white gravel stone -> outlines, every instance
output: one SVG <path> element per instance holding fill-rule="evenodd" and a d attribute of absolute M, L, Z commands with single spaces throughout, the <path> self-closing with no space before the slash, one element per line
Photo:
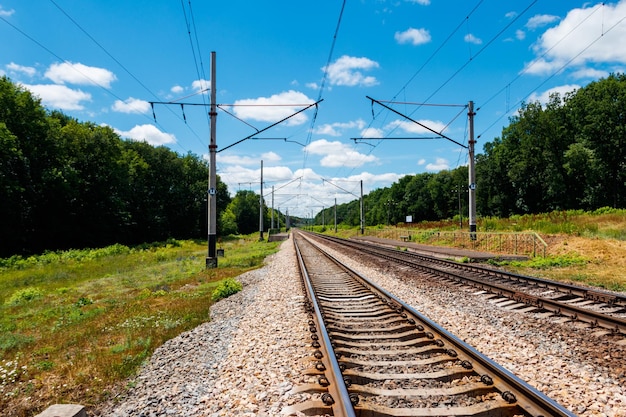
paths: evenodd
<path fill-rule="evenodd" d="M 211 321 L 169 341 L 159 348 L 134 380 L 134 386 L 124 397 L 97 407 L 92 416 L 247 416 L 254 417 L 279 416 L 285 407 L 311 398 L 308 394 L 291 394 L 290 389 L 306 380 L 301 372 L 311 364 L 307 318 L 302 305 L 304 298 L 299 278 L 292 241 L 288 239 L 281 247 L 281 251 L 267 259 L 266 266 L 238 277 L 244 287 L 242 291 L 211 306 Z M 430 280 L 408 280 L 402 269 L 388 266 L 382 273 L 364 265 L 369 261 L 352 259 L 332 250 L 339 258 L 463 339 L 578 415 L 583 416 L 626 416 L 626 348 L 615 343 L 616 338 L 593 336 L 593 331 L 568 323 L 560 324 L 538 314 L 520 313 L 485 302 L 485 295 L 475 295 L 472 289 L 452 288 Z"/>

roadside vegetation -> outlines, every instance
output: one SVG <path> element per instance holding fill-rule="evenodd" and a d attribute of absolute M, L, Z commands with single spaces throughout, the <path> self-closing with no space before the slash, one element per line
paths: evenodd
<path fill-rule="evenodd" d="M 541 252 L 525 261 L 506 261 L 497 259 L 489 262 L 494 266 L 519 273 L 591 286 L 614 291 L 626 292 L 626 209 L 601 208 L 597 210 L 587 212 L 580 210 L 557 211 L 541 214 L 514 215 L 508 218 L 497 218 L 493 217 L 477 218 L 478 242 L 482 235 L 492 233 L 506 235 L 512 233 L 537 233 L 547 244 L 545 256 Z M 469 235 L 466 220 L 463 231 L 459 229 L 459 217 L 455 218 L 441 221 L 430 221 L 394 226 L 380 226 L 367 227 L 365 233 L 370 235 L 397 239 L 401 235 L 412 234 L 412 241 L 426 244 L 451 246 L 470 249 L 486 250 L 485 248 L 475 248 L 467 244 L 469 239 L 445 240 L 433 238 L 422 240 L 423 235 L 434 237 L 443 232 Z M 358 228 L 339 227 L 337 235 L 343 237 L 353 237 L 361 233 Z M 334 227 L 317 226 L 314 230 L 335 235 Z M 487 250 L 498 253 L 493 247 Z"/>
<path fill-rule="evenodd" d="M 25 258 L 17 256 L 0 260 L 0 408 L 3 416 L 32 416 L 54 403 L 74 402 L 88 406 L 111 397 L 127 377 L 133 375 L 154 350 L 168 340 L 209 320 L 209 308 L 212 303 L 242 289 L 236 277 L 242 273 L 261 266 L 265 257 L 277 250 L 278 243 L 258 242 L 258 234 L 221 241 L 225 256 L 218 259 L 218 268 L 205 270 L 206 242 L 169 240 L 165 242 L 135 247 L 113 245 L 105 248 L 51 252 Z"/>

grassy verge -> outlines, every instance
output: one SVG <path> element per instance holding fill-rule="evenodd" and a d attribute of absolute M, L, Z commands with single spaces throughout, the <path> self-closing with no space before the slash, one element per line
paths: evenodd
<path fill-rule="evenodd" d="M 174 241 L 132 249 L 121 245 L 101 249 L 50 253 L 25 259 L 16 257 L 0 261 L 0 408 L 6 416 L 30 416 L 55 403 L 73 402 L 89 406 L 104 400 L 113 393 L 109 389 L 135 373 L 141 364 L 164 342 L 210 319 L 209 310 L 216 287 L 248 270 L 261 266 L 265 257 L 277 250 L 278 243 L 258 242 L 257 235 L 224 241 L 221 246 L 225 251 L 225 257 L 218 259 L 220 267 L 205 271 L 206 245 L 190 241 Z"/>
<path fill-rule="evenodd" d="M 479 240 L 490 233 L 535 232 L 541 235 L 548 245 L 545 257 L 539 256 L 523 262 L 513 262 L 493 261 L 497 266 L 514 272 L 568 282 L 579 283 L 610 290 L 626 292 L 626 209 L 601 208 L 590 213 L 577 210 L 557 211 L 551 213 L 520 215 L 507 218 L 479 218 L 477 224 Z M 420 241 L 421 236 L 438 236 L 440 231 L 451 232 L 459 229 L 459 218 L 432 222 L 423 222 L 393 226 L 368 226 L 366 233 L 375 236 L 399 240 L 399 235 L 405 235 L 410 230 L 414 240 L 431 245 L 438 244 L 462 248 L 467 247 L 466 242 L 462 240 L 453 240 L 439 241 L 433 238 Z M 350 229 L 340 228 L 336 235 L 345 238 L 353 237 L 359 234 L 359 229 L 354 227 Z M 494 252 L 497 245 L 479 249 Z M 335 235 L 334 230 L 328 227 L 325 233 Z M 505 252 L 494 253 L 516 253 L 505 248 Z M 467 222 L 464 222 L 464 232 L 467 232 Z M 319 226 L 316 231 L 321 231 Z"/>

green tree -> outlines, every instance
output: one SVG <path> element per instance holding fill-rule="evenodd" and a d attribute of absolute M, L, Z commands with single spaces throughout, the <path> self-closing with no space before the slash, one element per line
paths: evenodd
<path fill-rule="evenodd" d="M 260 205 L 259 196 L 251 190 L 239 190 L 231 201 L 226 210 L 232 212 L 236 219 L 238 232 L 242 234 L 249 234 L 259 230 L 259 215 Z M 265 226 L 263 230 L 268 230 Z"/>
<path fill-rule="evenodd" d="M 626 207 L 626 74 L 612 74 L 608 78 L 593 82 L 578 90 L 566 103 L 568 114 L 577 143 L 581 143 L 587 155 L 593 157 L 587 160 L 592 164 L 586 172 L 577 171 L 574 181 L 578 186 L 575 192 L 577 196 L 584 196 L 582 200 L 592 202 L 598 206 Z M 573 161 L 568 161 L 571 170 Z M 577 148 L 579 152 L 583 148 Z M 584 177 L 585 173 L 590 177 Z"/>

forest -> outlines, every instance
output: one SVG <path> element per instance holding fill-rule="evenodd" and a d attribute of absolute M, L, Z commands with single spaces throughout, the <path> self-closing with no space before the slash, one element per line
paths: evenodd
<path fill-rule="evenodd" d="M 188 238 L 206 239 L 207 162 L 193 154 L 181 155 L 165 147 L 155 147 L 143 142 L 124 140 L 110 128 L 76 120 L 56 111 L 47 111 L 38 99 L 3 75 L 0 79 L 0 219 L 0 257 L 71 248 L 98 247 L 115 243 L 130 244 Z M 515 214 L 543 213 L 558 210 L 592 210 L 603 207 L 626 208 L 626 75 L 613 74 L 563 96 L 554 93 L 546 105 L 536 102 L 524 103 L 500 136 L 485 144 L 476 157 L 477 216 L 506 217 Z M 461 166 L 452 170 L 405 176 L 388 187 L 374 190 L 364 197 L 365 225 L 403 223 L 409 215 L 416 222 L 463 217 L 467 211 L 468 167 Z M 218 175 L 218 236 L 238 233 L 245 234 L 258 230 L 259 196 L 252 191 L 239 191 L 232 197 Z M 360 224 L 359 200 L 337 206 L 337 222 L 355 227 Z M 333 222 L 335 207 L 330 207 L 314 216 L 316 224 Z M 270 215 L 267 207 L 264 214 L 264 230 L 269 229 Z M 286 217 L 281 213 L 276 213 L 284 227 Z"/>

